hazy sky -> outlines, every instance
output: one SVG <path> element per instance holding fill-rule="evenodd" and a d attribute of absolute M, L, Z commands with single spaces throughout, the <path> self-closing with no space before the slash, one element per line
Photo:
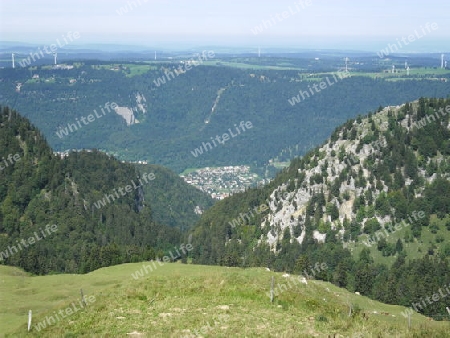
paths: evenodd
<path fill-rule="evenodd" d="M 450 1 L 440 0 L 419 1 L 415 0 L 311 0 L 309 7 L 305 0 L 288 0 L 118 0 L 0 0 L 0 40 L 42 43 L 51 43 L 70 31 L 78 31 L 81 37 L 75 42 L 80 44 L 97 42 L 139 44 L 153 46 L 163 42 L 186 41 L 207 44 L 232 45 L 271 45 L 324 48 L 334 48 L 342 42 L 355 47 L 372 46 L 376 49 L 419 30 L 428 23 L 436 23 L 438 27 L 404 49 L 410 51 L 441 44 L 449 50 L 450 34 Z M 272 28 L 268 23 L 258 35 L 251 30 L 272 18 Z M 118 14 L 121 7 L 129 11 Z M 283 11 L 289 13 L 284 18 Z"/>

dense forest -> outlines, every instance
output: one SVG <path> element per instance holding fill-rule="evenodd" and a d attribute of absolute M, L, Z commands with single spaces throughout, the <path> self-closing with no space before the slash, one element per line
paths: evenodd
<path fill-rule="evenodd" d="M 258 189 L 252 189 L 219 202 L 205 213 L 194 230 L 194 240 L 203 243 L 192 252 L 194 263 L 230 266 L 266 266 L 277 271 L 300 273 L 316 263 L 326 262 L 329 269 L 318 273 L 316 277 L 387 303 L 409 306 L 423 297 L 431 295 L 450 283 L 450 245 L 447 236 L 450 232 L 450 133 L 449 129 L 450 115 L 441 113 L 450 110 L 450 99 L 421 99 L 416 102 L 404 105 L 398 109 L 390 109 L 382 116 L 377 112 L 350 120 L 338 128 L 323 145 L 292 161 L 290 166 L 279 173 L 269 185 Z M 372 257 L 371 251 L 361 244 L 363 240 L 381 230 L 387 229 L 389 224 L 380 224 L 379 219 L 390 219 L 393 225 L 419 211 L 423 212 L 423 217 L 412 223 L 404 235 L 392 243 L 380 237 L 374 248 L 384 257 L 392 256 L 396 262 L 389 266 Z M 434 302 L 419 311 L 440 320 L 445 312 L 445 302 Z M 312 196 L 301 209 L 297 209 L 297 199 L 292 198 L 299 189 L 309 190 Z M 381 140 L 382 145 L 364 157 L 353 158 L 349 149 L 356 149 L 356 154 L 362 154 L 365 146 Z M 282 229 L 274 214 L 292 209 L 289 226 Z M 407 255 L 409 243 L 421 243 L 425 249 L 414 258 Z M 436 234 L 431 242 L 423 242 L 421 237 L 425 228 Z M 352 202 L 351 217 L 341 216 L 342 206 L 347 202 Z M 336 170 L 336 158 L 342 169 L 333 181 L 328 173 Z M 319 241 L 313 234 L 317 231 L 326 235 L 326 242 Z M 359 244 L 365 248 L 356 255 L 349 248 Z M 260 205 L 269 206 L 259 212 L 249 212 Z M 269 238 L 278 238 L 270 245 Z M 319 185 L 321 190 L 312 189 Z M 300 245 L 298 238 L 304 238 Z"/>
<path fill-rule="evenodd" d="M 145 173 L 154 173 L 158 179 L 151 182 L 143 187 L 144 194 L 144 198 L 151 207 L 152 213 L 152 219 L 158 223 L 177 228 L 183 232 L 188 230 L 200 219 L 201 215 L 194 212 L 197 206 L 202 211 L 206 210 L 213 205 L 214 201 L 211 196 L 188 184 L 179 176 L 165 167 L 150 164 L 146 165 L 135 165 L 142 176 Z"/>
<path fill-rule="evenodd" d="M 448 82 L 425 79 L 395 81 L 359 76 L 352 76 L 297 104 L 292 107 L 287 101 L 311 84 L 330 75 L 323 74 L 310 79 L 310 70 L 239 69 L 220 65 L 196 67 L 160 85 L 156 86 L 154 81 L 179 67 L 179 62 L 170 63 L 123 65 L 114 67 L 110 64 L 98 62 L 76 63 L 73 69 L 54 69 L 42 66 L 26 69 L 0 69 L 1 104 L 10 106 L 24 114 L 45 134 L 54 151 L 63 151 L 69 149 L 101 149 L 127 160 L 145 160 L 166 166 L 179 173 L 185 169 L 212 166 L 246 164 L 255 167 L 263 167 L 275 156 L 282 162 L 299 155 L 303 155 L 315 145 L 320 144 L 339 125 L 360 113 L 372 111 L 380 106 L 395 105 L 425 96 L 444 97 L 448 92 Z M 62 138 L 58 137 L 56 132 L 104 107 L 107 103 L 131 108 L 140 123 L 128 126 L 123 118 L 105 110 L 106 114 Z M 217 135 L 221 135 L 242 121 L 251 121 L 253 128 L 227 143 L 197 157 L 192 156 L 191 151 Z M 143 96 L 145 100 L 138 104 L 135 96 Z"/>
<path fill-rule="evenodd" d="M 62 273 L 85 273 L 101 267 L 127 262 L 135 262 L 164 256 L 168 250 L 180 244 L 182 227 L 186 227 L 186 219 L 195 220 L 194 206 L 200 205 L 205 209 L 213 203 L 210 198 L 184 182 L 166 169 L 150 165 L 138 168 L 131 164 L 121 162 L 98 151 L 88 151 L 72 152 L 62 158 L 51 150 L 41 132 L 26 119 L 7 107 L 2 107 L 0 114 L 0 148 L 1 168 L 0 175 L 0 245 L 1 263 L 18 266 L 36 274 Z M 169 198 L 175 210 L 167 221 L 164 216 L 167 212 L 165 202 Z M 154 179 L 145 181 L 145 173 L 153 175 Z M 105 201 L 104 206 L 97 203 L 101 200 Z M 133 188 L 124 191 L 128 185 Z"/>

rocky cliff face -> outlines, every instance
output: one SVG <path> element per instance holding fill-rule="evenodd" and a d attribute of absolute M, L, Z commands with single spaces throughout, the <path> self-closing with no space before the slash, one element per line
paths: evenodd
<path fill-rule="evenodd" d="M 413 179 L 407 175 L 407 163 L 392 163 L 392 153 L 396 151 L 393 144 L 393 128 L 401 128 L 396 133 L 404 134 L 406 138 L 412 138 L 411 133 L 418 130 L 421 121 L 424 127 L 433 123 L 445 123 L 437 117 L 445 118 L 446 114 L 433 113 L 434 119 L 421 120 L 418 115 L 419 103 L 415 101 L 413 104 L 386 108 L 373 115 L 347 122 L 345 126 L 337 130 L 327 142 L 309 155 L 298 170 L 301 177 L 293 178 L 274 189 L 267 201 L 270 211 L 260 224 L 261 228 L 267 230 L 267 235 L 261 235 L 260 241 L 267 241 L 274 251 L 288 228 L 290 235 L 290 242 L 297 241 L 302 244 L 308 234 L 308 228 L 312 223 L 306 220 L 313 217 L 316 224 L 309 233 L 317 242 L 325 242 L 328 230 L 337 230 L 341 241 L 345 234 L 344 223 L 357 219 L 363 229 L 369 220 L 375 220 L 382 226 L 394 221 L 392 215 L 374 212 L 375 201 L 382 195 L 392 192 L 392 182 L 384 180 L 374 171 L 384 165 L 396 166 L 396 171 L 388 176 L 402 181 L 406 190 L 413 183 Z M 409 150 L 419 164 L 416 180 L 431 183 L 437 178 L 437 173 L 429 174 L 425 167 L 434 161 L 439 163 L 449 159 L 438 151 L 436 155 L 425 160 L 419 152 L 409 144 L 400 145 L 400 151 Z M 413 193 L 415 198 L 421 197 L 426 185 L 414 186 Z M 360 197 L 365 198 L 364 212 L 361 212 Z M 444 176 L 449 177 L 448 171 Z"/>

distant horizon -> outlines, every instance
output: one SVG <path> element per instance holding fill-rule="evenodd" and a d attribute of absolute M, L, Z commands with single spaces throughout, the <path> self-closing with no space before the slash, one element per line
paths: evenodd
<path fill-rule="evenodd" d="M 234 49 L 250 51 L 260 48 L 263 53 L 264 49 L 272 51 L 278 50 L 283 51 L 289 50 L 293 52 L 320 51 L 348 51 L 355 52 L 376 53 L 389 46 L 402 45 L 395 39 L 385 39 L 379 38 L 369 41 L 363 37 L 361 40 L 352 39 L 350 42 L 347 38 L 337 39 L 330 39 L 330 43 L 327 43 L 326 39 L 316 39 L 299 44 L 295 46 L 291 43 L 283 43 L 281 41 L 250 45 L 244 42 L 234 41 L 235 42 L 216 41 L 207 39 L 203 40 L 185 41 L 175 40 L 171 41 L 165 40 L 156 40 L 153 42 L 125 41 L 113 41 L 99 40 L 87 41 L 81 37 L 79 41 L 73 40 L 59 49 L 70 51 L 80 49 L 93 49 L 103 51 L 103 48 L 117 48 L 115 51 L 125 50 L 130 48 L 136 51 L 142 50 L 143 51 L 156 49 L 162 51 L 181 51 L 194 50 L 200 48 Z M 403 46 L 398 51 L 390 54 L 419 54 L 450 53 L 450 47 L 446 46 L 446 41 L 441 41 L 437 40 L 433 41 L 429 40 L 425 42 L 418 41 L 412 46 Z M 5 49 L 16 47 L 25 47 L 35 48 L 48 45 L 55 43 L 56 39 L 63 40 L 60 36 L 53 41 L 49 41 L 45 39 L 38 41 L 29 40 L 25 41 L 0 39 L 0 48 Z"/>
<path fill-rule="evenodd" d="M 206 0 L 128 0 L 66 0 L 63 4 L 50 0 L 23 0 L 19 2 L 7 1 L 0 3 L 0 36 L 2 41 L 13 41 L 43 45 L 52 43 L 69 32 L 79 32 L 80 38 L 73 45 L 107 44 L 126 45 L 176 50 L 204 46 L 261 48 L 354 50 L 376 52 L 385 47 L 414 35 L 420 36 L 411 44 L 402 46 L 402 53 L 441 52 L 450 40 L 450 22 L 448 18 L 450 4 L 435 0 L 405 4 L 400 1 L 380 0 L 364 3 L 353 0 L 335 0 L 331 2 L 323 0 L 261 0 L 256 3 L 248 1 L 213 2 Z M 437 29 L 430 30 L 431 25 Z"/>

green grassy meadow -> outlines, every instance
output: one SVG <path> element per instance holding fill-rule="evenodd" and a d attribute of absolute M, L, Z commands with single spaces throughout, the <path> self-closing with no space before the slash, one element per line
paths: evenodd
<path fill-rule="evenodd" d="M 436 215 L 432 215 L 430 223 L 430 226 L 422 228 L 421 236 L 420 239 L 416 239 L 412 242 L 406 243 L 403 242 L 403 249 L 409 259 L 418 259 L 423 257 L 428 254 L 428 250 L 432 247 L 435 252 L 441 252 L 446 244 L 450 242 L 450 232 L 446 229 L 445 225 L 450 219 L 439 220 Z M 371 255 L 375 262 L 389 266 L 393 264 L 397 258 L 397 255 L 393 256 L 383 256 L 381 251 L 378 251 L 376 243 L 370 247 L 367 246 L 362 242 L 367 240 L 367 235 L 360 235 L 358 242 L 351 243 L 347 246 L 351 251 L 354 258 L 359 257 L 360 252 L 365 248 L 369 248 Z M 395 244 L 398 239 L 404 240 L 406 234 L 411 231 L 408 227 L 402 227 L 401 229 L 385 237 L 386 241 L 391 244 Z"/>
<path fill-rule="evenodd" d="M 286 278 L 280 273 L 274 273 L 261 268 L 246 269 L 171 263 L 160 266 L 154 262 L 152 271 L 137 279 L 131 276 L 143 267 L 143 262 L 103 268 L 85 275 L 65 275 L 31 276 L 16 268 L 0 266 L 0 331 L 7 337 L 326 337 L 335 335 L 339 337 L 446 337 L 450 329 L 450 323 L 429 321 L 426 317 L 413 313 L 411 331 L 407 327 L 407 320 L 400 314 L 405 308 L 398 306 L 386 305 L 352 293 L 326 282 L 310 280 L 307 285 L 301 283 L 293 276 Z M 86 307 L 37 332 L 35 325 L 46 318 L 70 307 L 71 303 L 80 304 L 80 288 L 84 291 L 85 299 L 96 299 Z M 275 290 L 281 290 L 272 304 L 268 295 L 272 275 L 275 277 Z M 27 332 L 27 317 L 29 309 L 33 310 L 32 332 Z M 349 303 L 353 308 L 353 313 L 349 317 Z M 285 284 L 285 287 L 277 288 L 278 284 Z"/>

